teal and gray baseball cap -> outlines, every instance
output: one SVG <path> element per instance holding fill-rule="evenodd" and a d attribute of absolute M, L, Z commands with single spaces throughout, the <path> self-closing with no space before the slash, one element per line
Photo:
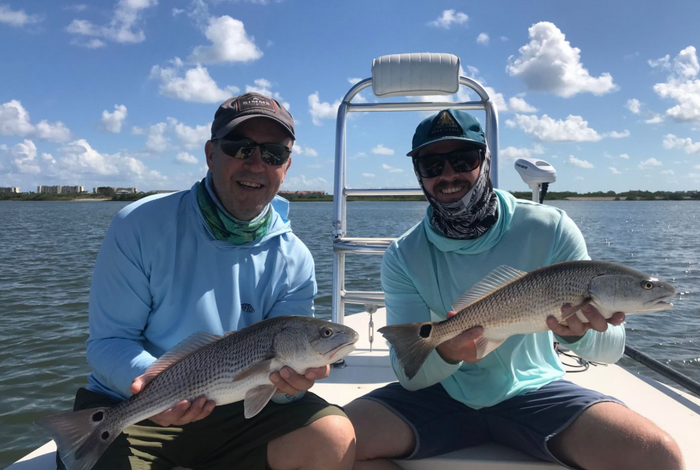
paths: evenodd
<path fill-rule="evenodd" d="M 455 140 L 459 140 L 472 143 L 482 148 L 486 148 L 485 134 L 479 122 L 470 114 L 461 110 L 449 109 L 445 109 L 432 116 L 428 117 L 419 124 L 414 134 L 412 142 L 412 150 L 406 155 L 414 157 L 420 149 L 430 144 L 441 141 Z"/>

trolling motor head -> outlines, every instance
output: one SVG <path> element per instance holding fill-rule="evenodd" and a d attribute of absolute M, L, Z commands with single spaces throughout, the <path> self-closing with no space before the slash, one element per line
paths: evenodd
<path fill-rule="evenodd" d="M 553 166 L 544 160 L 531 158 L 519 158 L 514 164 L 523 181 L 532 189 L 533 195 L 532 200 L 535 202 L 543 202 L 549 183 L 556 182 L 556 171 Z M 540 198 L 540 187 L 542 187 L 542 194 Z"/>

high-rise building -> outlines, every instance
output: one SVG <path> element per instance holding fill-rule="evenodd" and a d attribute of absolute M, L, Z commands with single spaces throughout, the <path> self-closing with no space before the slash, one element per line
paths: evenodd
<path fill-rule="evenodd" d="M 0 187 L 0 193 L 20 193 L 20 188 L 18 187 Z"/>
<path fill-rule="evenodd" d="M 37 186 L 37 193 L 52 194 L 78 194 L 84 192 L 85 190 L 83 186 Z"/>

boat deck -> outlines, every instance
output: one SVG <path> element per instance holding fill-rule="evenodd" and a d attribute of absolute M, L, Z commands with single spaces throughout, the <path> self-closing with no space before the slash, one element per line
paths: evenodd
<path fill-rule="evenodd" d="M 682 450 L 688 469 L 700 469 L 700 447 L 697 440 L 700 435 L 700 399 L 688 393 L 678 390 L 642 376 L 636 375 L 618 366 L 606 366 L 590 367 L 586 372 L 566 374 L 567 379 L 586 387 L 598 390 L 621 399 L 632 409 L 645 416 L 673 436 Z M 368 313 L 347 316 L 344 322 L 359 332 L 361 337 L 356 350 L 346 358 L 346 368 L 333 369 L 329 378 L 316 384 L 313 391 L 330 402 L 344 405 L 372 390 L 396 380 L 389 361 L 387 345 L 380 334 L 376 334 L 371 352 L 368 338 Z M 427 469 L 434 470 L 450 470 L 467 467 L 471 470 L 547 470 L 562 468 L 558 465 L 540 461 L 514 450 L 495 444 L 489 444 L 459 451 L 426 460 L 396 462 L 407 470 Z M 54 461 L 55 444 L 50 442 L 13 464 L 7 470 L 47 470 L 55 468 Z M 384 325 L 385 317 L 384 310 L 380 309 L 374 316 L 375 331 Z"/>

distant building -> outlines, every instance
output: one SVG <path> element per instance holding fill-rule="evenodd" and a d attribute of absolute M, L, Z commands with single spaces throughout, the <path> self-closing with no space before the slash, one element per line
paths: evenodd
<path fill-rule="evenodd" d="M 118 188 L 110 187 L 93 187 L 93 194 L 99 194 L 104 196 L 111 197 L 115 195 L 128 194 L 134 194 L 138 192 L 137 188 L 133 187 L 116 187 Z"/>
<path fill-rule="evenodd" d="M 20 193 L 20 188 L 18 187 L 0 187 L 0 193 Z"/>
<path fill-rule="evenodd" d="M 138 192 L 136 187 L 122 188 L 118 187 L 116 188 L 115 189 L 115 194 L 134 194 Z"/>
<path fill-rule="evenodd" d="M 85 188 L 82 186 L 37 186 L 37 193 L 42 194 L 77 194 L 85 192 Z"/>

